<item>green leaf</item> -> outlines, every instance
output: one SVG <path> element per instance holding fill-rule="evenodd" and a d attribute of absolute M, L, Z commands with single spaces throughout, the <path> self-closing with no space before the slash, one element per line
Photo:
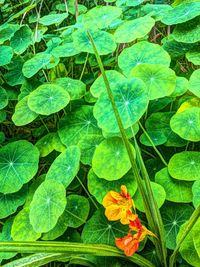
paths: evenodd
<path fill-rule="evenodd" d="M 187 52 L 186 55 L 187 60 L 191 62 L 195 65 L 200 65 L 200 52 L 198 52 L 194 51 L 194 53 L 192 50 L 191 52 Z"/>
<path fill-rule="evenodd" d="M 39 19 L 39 23 L 43 25 L 47 26 L 55 24 L 59 24 L 63 22 L 63 20 L 67 18 L 68 17 L 68 13 L 57 14 L 51 13 L 53 14 L 49 14 L 44 16 Z"/>
<path fill-rule="evenodd" d="M 200 69 L 198 69 L 194 71 L 191 76 L 189 82 L 189 90 L 195 95 L 200 98 L 200 89 L 199 91 L 200 85 Z"/>
<path fill-rule="evenodd" d="M 177 25 L 174 29 L 172 33 L 172 36 L 176 41 L 186 43 L 194 43 L 200 41 L 200 29 L 199 25 L 200 21 L 200 16 L 198 16 L 198 17 L 190 21 L 180 24 Z"/>
<path fill-rule="evenodd" d="M 18 207 L 24 204 L 27 194 L 27 187 L 23 187 L 21 190 L 15 193 L 11 194 L 4 194 L 0 193 L 0 219 L 5 218 L 14 213 L 15 213 Z"/>
<path fill-rule="evenodd" d="M 0 26 L 0 44 L 2 44 L 6 41 L 11 39 L 11 38 L 14 34 L 20 27 L 18 24 L 10 24 L 6 23 Z"/>
<path fill-rule="evenodd" d="M 28 124 L 38 117 L 38 114 L 31 110 L 28 105 L 28 95 L 21 100 L 19 101 L 15 107 L 15 110 L 12 117 L 12 120 L 16 126 L 22 126 Z"/>
<path fill-rule="evenodd" d="M 162 22 L 168 25 L 172 25 L 182 23 L 190 20 L 200 15 L 200 3 L 198 2 L 195 2 L 191 3 L 184 3 L 180 5 L 177 6 L 171 10 L 169 10 L 167 14 L 162 18 Z"/>
<path fill-rule="evenodd" d="M 156 21 L 158 21 L 165 17 L 167 15 L 168 11 L 172 10 L 173 9 L 170 5 L 166 4 L 148 4 L 148 3 L 143 6 L 142 7 L 142 11 L 143 11 L 147 14 L 151 15 Z"/>
<path fill-rule="evenodd" d="M 80 53 L 80 51 L 76 49 L 73 42 L 68 42 L 70 43 L 63 43 L 59 46 L 55 47 L 51 52 L 52 55 L 58 57 L 70 57 L 76 55 Z"/>
<path fill-rule="evenodd" d="M 0 150 L 0 192 L 5 193 L 3 194 L 12 193 L 18 191 L 24 184 L 31 180 L 38 170 L 39 152 L 32 144 L 27 141 L 23 140 L 18 140 L 20 141 L 12 142 L 4 146 Z"/>
<path fill-rule="evenodd" d="M 200 179 L 200 152 L 186 151 L 182 151 L 184 152 L 177 153 L 172 156 L 169 162 L 168 167 L 169 174 L 174 178 L 179 180 L 194 181 Z"/>
<path fill-rule="evenodd" d="M 21 84 L 25 81 L 25 77 L 23 75 L 22 71 L 22 67 L 24 63 L 24 60 L 20 57 L 13 57 L 11 62 L 7 67 L 9 72 L 5 73 L 4 77 L 7 83 L 11 86 L 13 86 Z"/>
<path fill-rule="evenodd" d="M 160 132 L 156 130 L 155 131 L 151 130 L 153 131 L 147 131 L 148 136 L 150 137 L 156 147 L 157 146 L 163 144 L 167 141 L 167 138 L 165 134 L 163 133 L 165 132 Z M 140 141 L 143 145 L 148 146 L 152 146 L 152 144 L 149 140 L 149 139 L 145 133 L 143 133 L 140 137 Z"/>
<path fill-rule="evenodd" d="M 119 81 L 112 90 L 115 101 L 121 118 L 123 122 L 123 127 L 126 129 L 136 123 L 142 116 L 146 110 L 148 103 L 147 89 L 142 81 L 138 79 L 130 79 L 128 80 Z M 94 116 L 98 122 L 98 126 L 106 132 L 110 132 L 112 133 L 119 132 L 119 128 L 114 113 L 111 102 L 108 95 L 102 93 L 97 101 L 94 106 Z"/>
<path fill-rule="evenodd" d="M 11 235 L 14 241 L 35 241 L 40 238 L 41 234 L 35 232 L 31 224 L 30 225 L 29 212 L 29 208 L 25 207 L 27 208 L 22 209 L 15 217 L 12 226 Z"/>
<path fill-rule="evenodd" d="M 196 180 L 198 181 L 195 181 L 192 187 L 193 199 L 193 201 L 192 201 L 195 208 L 197 208 L 200 203 L 200 180 Z"/>
<path fill-rule="evenodd" d="M 88 174 L 88 187 L 89 191 L 96 199 L 101 205 L 103 200 L 103 199 L 108 192 L 112 190 L 115 191 L 120 191 L 120 189 L 121 185 L 125 185 L 127 188 L 130 195 L 133 196 L 135 193 L 137 189 L 137 185 L 136 181 L 133 176 L 133 174 L 131 171 L 126 174 L 121 179 L 113 181 L 110 181 L 100 178 L 97 176 L 96 175 L 92 169 L 91 169 Z"/>
<path fill-rule="evenodd" d="M 179 251 L 182 257 L 186 262 L 195 267 L 199 267 L 200 265 L 200 259 L 198 255 L 196 250 L 195 249 L 193 238 L 193 230 L 189 232 L 189 233 L 186 237 L 181 246 Z M 180 238 L 185 231 L 187 223 L 186 221 L 180 228 L 180 230 L 177 236 L 177 244 L 180 239 Z"/>
<path fill-rule="evenodd" d="M 140 38 L 141 38 L 148 34 L 154 25 L 155 24 L 155 20 L 149 16 L 145 16 L 132 20 L 128 21 L 124 21 L 117 29 L 114 34 L 115 41 L 118 43 L 128 43 Z"/>
<path fill-rule="evenodd" d="M 49 154 L 54 150 L 53 143 L 54 133 L 48 133 L 48 134 L 44 136 L 37 141 L 35 145 L 38 149 L 40 153 L 40 157 L 45 157 Z"/>
<path fill-rule="evenodd" d="M 162 206 L 161 210 L 161 214 L 166 234 L 166 240 L 167 248 L 171 249 L 175 249 L 176 245 L 176 237 L 182 224 L 186 222 L 190 217 L 192 214 L 194 210 L 189 204 L 178 204 L 167 202 Z"/>
<path fill-rule="evenodd" d="M 149 99 L 151 100 L 171 95 L 175 89 L 176 83 L 176 76 L 173 70 L 165 66 L 157 64 L 140 64 L 133 69 L 131 73 L 134 77 L 138 78 L 144 81 L 149 91 Z"/>
<path fill-rule="evenodd" d="M 50 167 L 47 173 L 46 180 L 55 180 L 63 184 L 65 188 L 69 185 L 77 174 L 79 170 L 80 160 L 80 151 L 79 147 L 75 146 L 70 146 L 56 158 Z"/>
<path fill-rule="evenodd" d="M 109 181 L 116 180 L 120 179 L 122 176 L 126 174 L 131 167 L 131 164 L 125 147 L 123 142 L 121 138 L 117 137 L 113 137 L 105 140 L 100 143 L 96 149 L 92 160 L 92 167 L 95 173 L 98 177 L 103 178 Z M 132 146 L 132 150 L 134 151 L 134 149 Z"/>
<path fill-rule="evenodd" d="M 170 95 L 173 97 L 181 96 L 182 95 L 187 92 L 189 85 L 189 83 L 187 79 L 183 77 L 179 77 L 177 76 L 176 82 L 176 86 L 174 92 Z"/>
<path fill-rule="evenodd" d="M 6 90 L 0 86 L 0 109 L 2 109 L 8 105 L 8 96 Z"/>
<path fill-rule="evenodd" d="M 166 200 L 172 201 L 173 202 L 188 203 L 192 201 L 192 182 L 179 181 L 179 180 L 174 179 L 169 175 L 168 170 L 167 168 L 163 168 L 163 169 L 156 173 L 155 178 L 155 182 L 163 186 L 164 189 L 166 193 Z"/>
<path fill-rule="evenodd" d="M 30 28 L 26 25 L 27 26 L 23 26 L 18 30 L 16 31 L 10 41 L 10 45 L 13 49 L 16 54 L 22 54 L 32 43 L 32 32 Z"/>
<path fill-rule="evenodd" d="M 95 134 L 101 134 L 101 130 L 97 127 L 97 123 L 96 120 L 93 115 L 93 107 L 91 106 L 82 105 L 81 107 L 70 113 L 60 120 L 59 130 L 58 133 L 61 140 L 63 144 L 67 146 L 71 145 L 75 145 L 84 137 Z"/>
<path fill-rule="evenodd" d="M 200 242 L 199 235 L 200 223 L 200 219 L 198 219 L 193 228 L 192 231 L 193 240 L 196 251 L 198 253 L 199 259 L 199 264 L 200 262 Z"/>
<path fill-rule="evenodd" d="M 103 83 L 103 78 L 101 74 L 94 82 L 90 88 L 90 90 L 93 96 L 97 98 L 103 93 L 106 94 L 106 87 L 104 81 Z M 110 85 L 112 90 L 114 89 L 119 82 L 120 81 L 125 80 L 125 77 L 120 73 L 114 70 L 108 70 L 105 72 Z"/>
<path fill-rule="evenodd" d="M 90 165 L 92 164 L 92 160 L 94 152 L 96 148 L 104 139 L 105 138 L 101 135 L 88 135 L 90 136 L 83 137 L 78 143 L 79 148 L 80 146 L 81 154 L 81 161 L 83 164 Z"/>
<path fill-rule="evenodd" d="M 91 218 L 85 225 L 83 229 L 82 236 L 81 236 L 84 243 L 103 244 L 108 244 L 115 245 L 115 238 L 119 238 L 124 236 L 127 235 L 128 228 L 127 225 L 123 225 L 118 222 L 112 222 L 107 220 L 104 215 L 104 211 L 102 210 L 97 210 Z"/>
<path fill-rule="evenodd" d="M 76 228 L 80 226 L 85 223 L 89 214 L 90 207 L 89 204 L 88 200 L 84 196 L 76 195 L 69 195 L 67 198 L 67 204 L 66 208 L 64 212 L 66 221 L 67 221 L 67 224 L 69 227 Z"/>
<path fill-rule="evenodd" d="M 159 45 L 147 42 L 148 41 L 142 41 L 135 44 L 128 48 L 125 48 L 121 53 L 118 58 L 118 63 L 124 74 L 129 77 L 133 68 L 140 64 L 157 64 L 164 65 L 168 67 L 169 67 L 171 59 L 170 58 L 169 54 Z"/>
<path fill-rule="evenodd" d="M 174 132 L 182 138 L 191 141 L 196 142 L 200 141 L 200 126 L 199 122 L 200 108 L 198 107 L 191 107 L 181 112 L 177 113 L 173 116 L 172 117 L 170 121 L 170 126 L 173 131 Z"/>
<path fill-rule="evenodd" d="M 66 204 L 65 189 L 63 185 L 58 182 L 54 180 L 49 180 L 45 181 L 39 186 L 35 192 L 33 199 L 30 206 L 30 222 L 33 227 L 33 228 L 36 233 L 41 233 L 50 231 L 56 224 L 59 218 L 65 210 Z M 40 218 L 40 220 L 37 219 Z"/>
<path fill-rule="evenodd" d="M 28 105 L 31 110 L 37 113 L 44 115 L 50 115 L 50 114 L 58 112 L 68 104 L 70 100 L 70 97 L 68 93 L 64 88 L 59 85 L 55 84 L 44 84 L 40 86 L 37 89 L 30 93 L 29 97 L 28 98 Z"/>
<path fill-rule="evenodd" d="M 116 47 L 116 44 L 113 37 L 110 33 L 104 31 L 98 30 L 94 30 L 90 29 L 90 33 L 96 46 L 98 51 L 100 55 L 106 55 L 115 51 Z M 87 32 L 85 29 L 78 29 L 80 30 L 76 30 L 72 35 L 74 43 L 74 47 L 78 50 L 82 52 L 86 52 L 89 53 L 94 54 L 93 48 Z"/>
<path fill-rule="evenodd" d="M 159 208 L 164 204 L 166 197 L 166 193 L 164 189 L 161 185 L 154 182 L 150 182 L 154 197 L 158 207 Z M 139 211 L 144 212 L 145 212 L 144 207 L 142 200 L 142 198 L 139 192 L 137 190 L 136 193 L 133 198 L 136 207 Z"/>
<path fill-rule="evenodd" d="M 62 78 L 57 78 L 55 81 L 55 83 L 61 86 L 69 93 L 71 100 L 74 100 L 82 98 L 85 95 L 86 91 L 86 86 L 82 81 L 69 78 L 70 77 L 64 77 Z"/>
<path fill-rule="evenodd" d="M 0 66 L 2 66 L 6 65 L 10 63 L 13 56 L 13 51 L 11 47 L 9 46 L 1 45 L 0 48 Z"/>
<path fill-rule="evenodd" d="M 41 52 L 42 53 L 38 53 L 35 55 L 30 59 L 25 62 L 23 66 L 22 71 L 25 77 L 30 78 L 36 74 L 40 69 L 45 68 L 46 68 L 49 63 L 50 63 L 52 56 L 53 55 L 49 54 Z"/>
<path fill-rule="evenodd" d="M 114 6 L 96 6 L 88 11 L 84 16 L 83 19 L 83 23 L 85 27 L 91 28 L 91 26 L 94 27 L 98 27 L 96 28 L 102 29 L 106 28 L 111 24 L 113 20 L 117 19 L 122 13 L 122 9 Z"/>
<path fill-rule="evenodd" d="M 2 232 L 0 234 L 0 241 L 11 241 L 12 239 L 11 234 L 11 230 L 13 222 L 13 218 L 9 218 L 4 224 L 2 230 Z M 14 257 L 17 253 L 13 252 L 0 252 L 0 261 L 1 263 L 2 259 L 7 259 L 7 260 Z"/>

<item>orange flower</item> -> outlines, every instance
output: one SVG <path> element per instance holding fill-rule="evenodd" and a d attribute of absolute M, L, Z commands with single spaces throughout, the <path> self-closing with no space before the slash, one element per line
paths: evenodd
<path fill-rule="evenodd" d="M 142 226 L 142 230 L 138 232 L 138 239 L 140 243 L 143 239 L 144 241 L 144 239 L 147 235 L 155 237 L 157 236 L 154 234 L 144 226 Z"/>
<path fill-rule="evenodd" d="M 137 232 L 142 230 L 142 225 L 138 217 L 136 219 L 132 221 L 131 219 L 129 226 L 130 231 L 136 231 Z"/>
<path fill-rule="evenodd" d="M 137 215 L 132 213 L 132 207 L 135 208 L 133 201 L 130 196 L 127 190 L 126 186 L 122 185 L 121 188 L 121 193 L 119 193 L 112 191 L 108 192 L 104 198 L 102 203 L 106 210 L 105 209 L 105 214 L 108 219 L 108 220 L 112 221 L 119 220 L 123 224 L 129 224 L 130 220 L 134 221 L 137 217 Z"/>
<path fill-rule="evenodd" d="M 117 238 L 115 241 L 116 245 L 119 249 L 124 250 L 125 255 L 128 256 L 132 256 L 139 248 L 139 242 L 136 235 L 132 235 L 130 232 L 128 235 L 122 238 Z"/>

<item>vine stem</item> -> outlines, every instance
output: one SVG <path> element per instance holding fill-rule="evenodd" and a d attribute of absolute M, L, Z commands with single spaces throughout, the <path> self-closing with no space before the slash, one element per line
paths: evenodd
<path fill-rule="evenodd" d="M 181 245 L 193 227 L 197 221 L 200 217 L 200 203 L 199 206 L 195 210 L 191 216 L 188 222 L 185 230 L 180 238 L 179 242 L 177 244 L 175 249 L 170 258 L 169 267 L 173 267 L 175 263 L 177 255 L 181 246 Z"/>
<path fill-rule="evenodd" d="M 160 213 L 155 200 L 150 183 L 148 179 L 148 175 L 144 175 L 144 181 L 146 186 L 144 187 L 143 183 L 143 179 L 141 178 L 140 174 L 134 155 L 131 145 L 127 137 L 119 112 L 117 108 L 111 88 L 105 72 L 104 67 L 99 54 L 95 45 L 92 36 L 88 30 L 88 36 L 92 45 L 102 76 L 107 90 L 108 96 L 110 100 L 112 105 L 113 111 L 115 115 L 123 141 L 127 151 L 131 165 L 134 177 L 137 180 L 138 190 L 142 197 L 146 215 L 150 226 L 153 231 L 157 236 L 159 238 L 154 241 L 157 253 L 158 256 L 161 262 L 161 266 L 167 267 L 166 256 L 166 249 L 164 235 L 164 229 Z M 141 159 L 139 154 L 139 160 Z"/>
<path fill-rule="evenodd" d="M 123 253 L 113 246 L 98 244 L 75 243 L 71 242 L 57 242 L 53 241 L 49 242 L 41 241 L 28 242 L 12 241 L 5 241 L 0 243 L 0 252 L 7 252 L 30 253 L 64 253 L 67 257 L 67 254 L 72 255 L 81 255 L 90 254 L 96 256 L 104 256 L 119 257 L 123 259 L 128 260 L 142 267 L 155 267 L 155 265 L 137 253 L 130 257 L 126 257 Z"/>

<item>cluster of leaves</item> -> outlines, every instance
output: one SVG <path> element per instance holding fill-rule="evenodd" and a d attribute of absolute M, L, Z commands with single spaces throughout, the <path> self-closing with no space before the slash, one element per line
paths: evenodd
<path fill-rule="evenodd" d="M 119 191 L 120 185 L 125 184 L 134 200 L 137 209 L 146 222 L 143 204 L 131 171 L 131 166 L 104 82 L 98 66 L 88 31 L 92 37 L 103 62 L 107 77 L 122 121 L 134 153 L 134 138 L 138 141 L 151 181 L 152 189 L 163 219 L 167 246 L 170 255 L 185 228 L 185 224 L 200 203 L 200 116 L 200 52 L 199 48 L 200 34 L 200 2 L 193 0 L 175 1 L 172 6 L 165 1 L 161 1 L 125 0 L 107 0 L 94 7 L 97 1 L 65 1 L 8 1 L 0 0 L 1 12 L 0 41 L 0 121 L 1 125 L 0 138 L 0 209 L 1 229 L 0 240 L 28 241 L 45 240 L 59 240 L 89 243 L 114 244 L 115 237 L 122 237 L 127 231 L 125 226 L 107 221 L 101 208 L 102 199 L 109 190 Z M 192 266 L 200 266 L 199 220 L 181 246 L 179 262 L 182 267 L 185 261 Z M 124 266 L 120 259 L 101 258 L 88 256 L 86 260 L 95 266 Z M 149 241 L 141 247 L 141 254 L 158 264 L 153 244 Z M 1 261 L 20 256 L 15 253 L 0 252 Z"/>

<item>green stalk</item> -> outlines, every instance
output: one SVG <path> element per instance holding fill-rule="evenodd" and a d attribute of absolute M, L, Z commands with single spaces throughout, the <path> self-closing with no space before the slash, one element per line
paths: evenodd
<path fill-rule="evenodd" d="M 150 184 L 150 182 L 145 181 L 146 187 L 146 190 L 142 183 L 142 179 L 139 172 L 130 143 L 126 135 L 121 118 L 116 105 L 108 80 L 105 73 L 104 67 L 96 47 L 92 38 L 92 37 L 88 31 L 88 35 L 92 45 L 102 75 L 107 91 L 109 98 L 111 102 L 114 113 L 120 130 L 121 135 L 129 157 L 131 163 L 133 174 L 137 182 L 139 193 L 141 194 L 146 214 L 149 224 L 153 231 L 157 236 L 159 240 L 155 240 L 157 254 L 160 259 L 161 263 L 166 267 L 167 266 L 166 259 L 166 251 L 164 239 L 164 234 L 162 221 L 158 218 L 154 218 L 154 216 L 157 217 L 159 213 L 158 207 L 157 207 Z M 145 180 L 149 177 L 144 176 Z"/>
<path fill-rule="evenodd" d="M 169 267 L 173 267 L 174 266 L 177 255 L 181 246 L 181 245 L 193 227 L 197 221 L 200 217 L 200 203 L 199 206 L 195 210 L 191 216 L 187 224 L 186 228 L 181 237 L 178 243 L 177 244 L 175 249 L 173 253 L 170 258 Z"/>
<path fill-rule="evenodd" d="M 119 257 L 123 259 L 128 260 L 142 267 L 155 267 L 155 265 L 150 262 L 140 255 L 136 254 L 130 257 L 126 257 L 123 252 L 119 251 L 117 248 L 110 246 L 106 245 L 94 244 L 74 243 L 70 242 L 53 242 L 55 241 L 47 242 L 43 241 L 27 242 L 9 241 L 0 242 L 0 252 L 7 252 L 30 253 L 53 253 L 53 254 L 57 253 L 61 253 L 66 254 L 62 256 L 75 255 L 81 255 L 90 254 L 96 256 L 104 256 Z"/>

